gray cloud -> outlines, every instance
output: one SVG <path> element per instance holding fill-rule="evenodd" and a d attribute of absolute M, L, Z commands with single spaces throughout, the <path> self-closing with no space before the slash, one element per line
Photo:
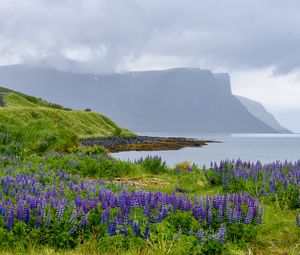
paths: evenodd
<path fill-rule="evenodd" d="M 281 0 L 229 0 L 225 1 L 213 0 L 187 0 L 183 1 L 165 0 L 54 0 L 1 0 L 0 11 L 0 51 L 1 57 L 0 64 L 24 63 L 41 64 L 68 70 L 88 72 L 108 72 L 125 69 L 135 63 L 143 65 L 144 56 L 150 56 L 154 62 L 162 58 L 177 59 L 179 64 L 181 59 L 184 65 L 196 66 L 214 69 L 223 68 L 227 70 L 237 70 L 273 67 L 278 74 L 286 73 L 299 69 L 300 63 L 300 18 L 299 14 L 300 2 L 296 0 L 285 1 Z"/>

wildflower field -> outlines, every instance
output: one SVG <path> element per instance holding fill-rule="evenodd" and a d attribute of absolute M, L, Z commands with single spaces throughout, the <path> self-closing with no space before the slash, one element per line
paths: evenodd
<path fill-rule="evenodd" d="M 125 162 L 112 158 L 105 149 L 98 147 L 72 147 L 65 153 L 52 152 L 38 155 L 25 153 L 21 144 L 16 144 L 9 134 L 1 133 L 0 178 L 0 249 L 3 254 L 54 254 L 234 254 L 300 254 L 300 162 L 276 162 L 264 165 L 259 162 L 227 161 L 212 163 L 210 167 L 201 169 L 193 165 L 171 169 L 158 157 L 150 157 L 133 162 Z"/>

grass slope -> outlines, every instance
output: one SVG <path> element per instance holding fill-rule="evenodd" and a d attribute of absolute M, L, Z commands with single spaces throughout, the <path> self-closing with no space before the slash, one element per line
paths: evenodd
<path fill-rule="evenodd" d="M 108 118 L 98 113 L 75 110 L 68 109 L 56 104 L 49 103 L 41 99 L 16 92 L 4 88 L 0 88 L 0 105 L 5 106 L 0 108 L 0 132 L 8 133 L 14 136 L 24 147 L 33 151 L 42 152 L 54 148 L 58 148 L 65 149 L 78 141 L 77 139 L 98 136 L 111 136 L 115 135 L 122 136 L 132 136 L 133 133 L 120 127 Z"/>

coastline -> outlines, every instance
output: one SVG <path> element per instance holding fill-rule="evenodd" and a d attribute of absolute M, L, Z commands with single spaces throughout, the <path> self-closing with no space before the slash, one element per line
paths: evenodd
<path fill-rule="evenodd" d="M 84 139 L 80 141 L 81 145 L 86 146 L 94 146 L 96 145 L 104 147 L 112 153 L 127 151 L 151 151 L 174 150 L 178 150 L 187 147 L 200 147 L 216 141 L 200 140 L 192 138 L 174 137 L 137 136 L 128 138 L 122 137 L 102 137 L 90 138 Z"/>

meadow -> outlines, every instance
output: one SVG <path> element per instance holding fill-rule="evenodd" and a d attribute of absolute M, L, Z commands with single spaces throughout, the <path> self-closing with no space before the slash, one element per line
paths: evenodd
<path fill-rule="evenodd" d="M 0 163 L 1 167 L 0 194 L 0 249 L 3 254 L 48 254 L 52 253 L 65 254 L 254 254 L 300 254 L 300 235 L 299 208 L 300 162 L 279 162 L 263 165 L 259 162 L 227 161 L 212 164 L 208 169 L 201 169 L 188 163 L 179 164 L 172 170 L 158 157 L 148 157 L 131 163 L 112 158 L 103 147 L 72 147 L 66 152 L 51 152 L 40 155 L 24 153 L 23 149 L 11 149 L 10 144 L 14 141 L 10 135 L 1 133 L 2 147 L 8 146 L 6 151 L 2 151 Z"/>
<path fill-rule="evenodd" d="M 7 254 L 259 254 L 300 254 L 300 162 L 272 162 L 268 164 L 258 162 L 245 162 L 238 159 L 234 161 L 224 160 L 202 168 L 188 162 L 181 162 L 171 169 L 159 156 L 142 158 L 134 162 L 122 161 L 113 158 L 105 148 L 97 146 L 79 146 L 78 139 L 90 136 L 134 136 L 132 132 L 121 128 L 103 115 L 87 111 L 75 111 L 28 96 L 0 89 L 0 93 L 6 93 L 2 100 L 4 107 L 0 108 L 0 254 Z"/>

